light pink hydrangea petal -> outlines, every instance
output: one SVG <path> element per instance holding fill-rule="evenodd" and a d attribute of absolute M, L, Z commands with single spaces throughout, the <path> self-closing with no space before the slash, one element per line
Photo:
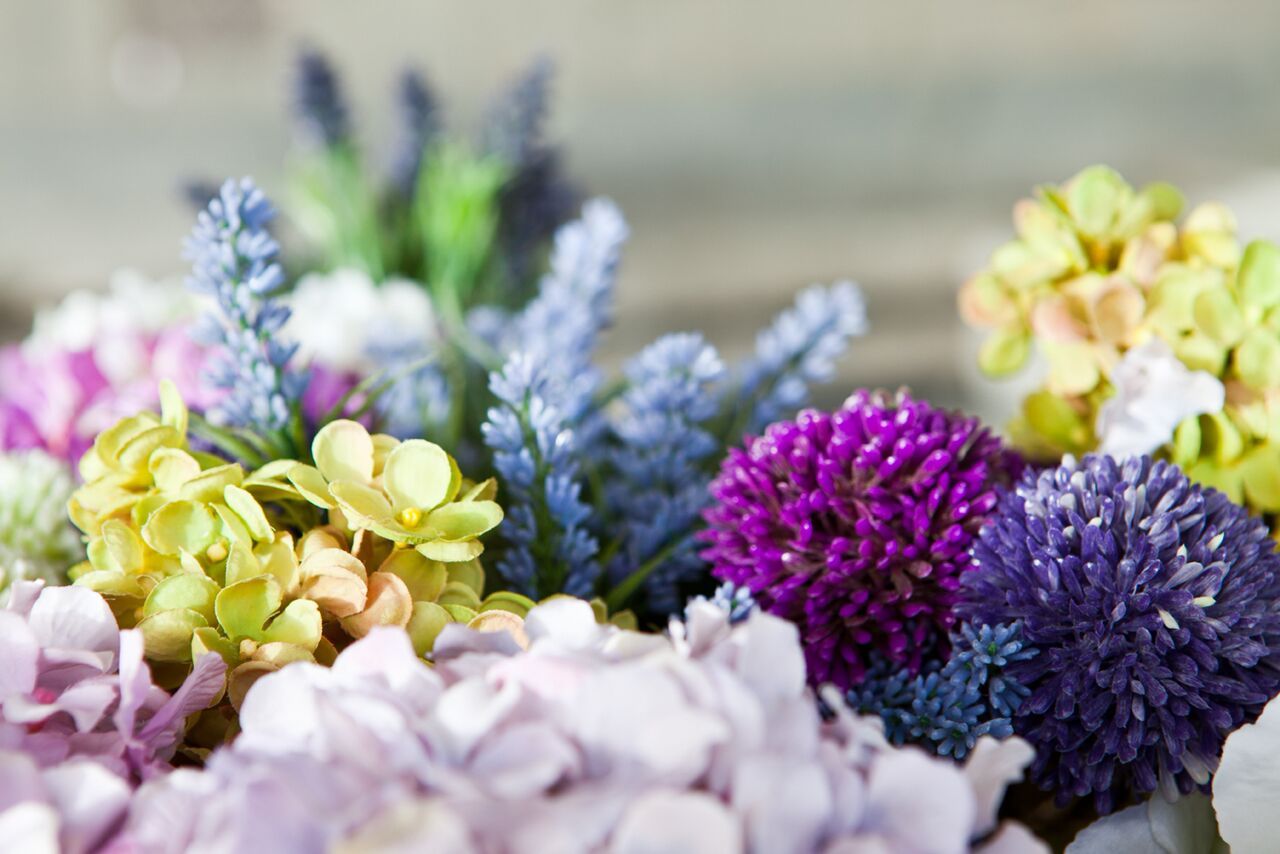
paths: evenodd
<path fill-rule="evenodd" d="M 975 796 L 963 773 L 947 761 L 933 758 L 916 749 L 905 749 L 883 754 L 872 767 L 868 789 L 867 827 L 894 842 L 899 851 L 962 852 L 967 849 L 967 837 L 975 823 Z"/>
<path fill-rule="evenodd" d="M 1147 854 L 1167 854 L 1154 838 L 1148 815 L 1147 805 L 1143 803 L 1129 807 L 1101 818 L 1080 831 L 1066 849 L 1066 854 Z"/>
<path fill-rule="evenodd" d="M 1006 821 L 1001 823 L 994 834 L 976 849 L 976 854 L 1050 854 L 1051 850 L 1047 844 L 1037 838 L 1024 826 L 1015 822 Z M 1121 850 L 1117 849 L 1109 854 L 1122 854 Z"/>
<path fill-rule="evenodd" d="M 185 718 L 194 713 L 212 706 L 222 695 L 225 685 L 226 664 L 220 656 L 214 653 L 206 653 L 195 662 L 193 669 L 176 692 L 157 710 L 138 735 L 140 739 L 151 747 L 154 753 L 160 753 L 173 747 L 181 733 L 181 727 Z M 122 638 L 122 658 L 124 644 Z"/>
<path fill-rule="evenodd" d="M 0 611 L 0 700 L 15 694 L 28 694 L 34 689 L 38 672 L 39 644 L 34 633 L 23 618 L 15 613 Z"/>
<path fill-rule="evenodd" d="M 1273 847 L 1280 838 L 1280 812 L 1275 808 L 1280 796 L 1280 720 L 1280 701 L 1272 699 L 1257 720 L 1236 730 L 1227 737 L 1220 762 L 1213 781 L 1213 804 L 1221 836 L 1233 851 L 1265 851 Z"/>
<path fill-rule="evenodd" d="M 614 854 L 665 854 L 678 851 L 684 854 L 718 854 L 743 850 L 743 835 L 739 820 L 720 801 L 703 793 L 676 791 L 655 791 L 636 799 L 623 816 L 613 837 L 610 851 Z M 764 849 L 755 850 L 785 852 L 788 848 Z"/>
<path fill-rule="evenodd" d="M 590 606 L 582 600 L 566 598 L 557 598 L 539 605 L 532 609 L 525 618 L 525 630 L 531 645 L 550 644 L 561 650 L 586 650 L 600 642 L 607 630 L 599 625 Z"/>
<path fill-rule="evenodd" d="M 24 754 L 10 751 L 0 751 L 0 812 L 25 801 L 34 801 L 45 802 L 48 798 L 38 767 L 31 757 Z"/>
<path fill-rule="evenodd" d="M 38 641 L 43 647 L 57 651 L 94 653 L 93 660 L 102 661 L 104 671 L 113 664 L 118 647 L 119 632 L 115 618 L 105 600 L 98 594 L 81 586 L 47 587 L 32 605 L 29 616 L 29 623 Z"/>
<path fill-rule="evenodd" d="M 746 831 L 751 850 L 777 852 L 806 852 L 814 850 L 826 830 L 834 805 L 834 797 L 830 783 L 821 766 L 813 762 L 807 763 L 788 756 L 775 754 L 747 758 L 739 764 L 733 780 L 732 804 L 746 819 Z"/>
<path fill-rule="evenodd" d="M 1025 740 L 1016 737 L 1000 740 L 985 736 L 979 739 L 964 764 L 964 773 L 972 785 L 976 798 L 977 834 L 984 835 L 996 827 L 998 810 L 1008 786 L 1022 779 L 1025 770 L 1034 758 L 1036 752 Z"/>
<path fill-rule="evenodd" d="M 33 801 L 27 801 L 0 812 L 0 837 L 7 849 L 25 854 L 59 854 L 59 843 L 58 839 L 59 819 L 55 810 L 49 805 Z"/>
<path fill-rule="evenodd" d="M 125 814 L 131 795 L 131 787 L 126 781 L 91 760 L 75 759 L 45 771 L 43 777 L 52 802 L 60 817 L 60 841 L 64 854 L 77 854 L 94 850 Z"/>

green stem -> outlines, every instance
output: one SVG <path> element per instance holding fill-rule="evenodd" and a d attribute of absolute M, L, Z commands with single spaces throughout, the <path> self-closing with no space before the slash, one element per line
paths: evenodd
<path fill-rule="evenodd" d="M 613 613 L 621 609 L 629 599 L 643 584 L 651 573 L 672 554 L 679 544 L 679 540 L 673 540 L 629 575 L 608 593 L 605 600 L 609 612 Z"/>

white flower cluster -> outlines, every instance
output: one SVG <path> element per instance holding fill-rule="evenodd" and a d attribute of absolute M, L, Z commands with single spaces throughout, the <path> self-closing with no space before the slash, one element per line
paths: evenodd
<path fill-rule="evenodd" d="M 5 591 L 15 579 L 43 579 L 53 583 L 64 583 L 67 570 L 84 556 L 80 538 L 68 521 L 66 507 L 74 488 L 72 474 L 66 463 L 37 449 L 0 454 L 0 592 Z"/>

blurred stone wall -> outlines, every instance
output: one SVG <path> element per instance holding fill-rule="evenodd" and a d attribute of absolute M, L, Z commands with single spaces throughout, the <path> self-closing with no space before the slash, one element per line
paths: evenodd
<path fill-rule="evenodd" d="M 1183 185 L 1194 199 L 1210 195 L 1241 203 L 1244 231 L 1280 237 L 1280 182 L 1268 176 L 1280 165 L 1280 52 L 1275 50 L 1280 4 L 1146 0 L 1049 4 L 1010 0 L 851 2 L 844 0 L 550 0 L 445 2 L 307 0 L 190 2 L 171 0 L 45 0 L 0 5 L 0 320 L 8 338 L 21 333 L 35 304 L 76 287 L 100 286 L 112 268 L 129 265 L 157 275 L 180 271 L 179 244 L 190 219 L 176 191 L 183 178 L 251 174 L 270 189 L 281 187 L 285 85 L 294 51 L 305 41 L 330 53 L 342 69 L 363 136 L 372 146 L 389 142 L 391 82 L 406 62 L 422 66 L 447 100 L 453 121 L 472 121 L 486 96 L 540 52 L 559 64 L 553 135 L 567 146 L 570 171 L 588 190 L 616 198 L 634 227 L 621 282 L 620 325 L 610 339 L 610 353 L 627 353 L 665 329 L 701 327 L 731 356 L 749 347 L 756 329 L 810 281 L 855 278 L 867 289 L 874 332 L 847 360 L 832 399 L 856 383 L 913 387 L 942 401 L 997 408 L 968 370 L 970 341 L 954 318 L 953 291 L 1009 229 L 1010 204 L 1038 181 L 1063 179 L 1088 162 L 1107 161 L 1138 183 L 1162 176 Z"/>

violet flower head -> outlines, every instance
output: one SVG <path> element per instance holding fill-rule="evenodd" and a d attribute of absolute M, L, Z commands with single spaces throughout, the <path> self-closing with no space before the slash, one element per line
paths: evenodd
<path fill-rule="evenodd" d="M 1206 786 L 1218 763 L 1226 734 L 1257 717 L 1268 699 L 1280 692 L 1280 560 L 1265 524 L 1215 490 L 1192 483 L 1175 465 L 1135 456 L 1121 463 L 1107 456 L 1090 456 L 1023 479 L 1000 503 L 995 522 L 982 532 L 974 550 L 977 569 L 966 575 L 960 611 L 966 619 L 989 624 L 1021 620 L 1025 641 L 1040 649 L 1036 657 L 1009 663 L 1006 673 L 1031 691 L 1013 718 L 1015 730 L 1037 748 L 1033 777 L 1063 802 L 1092 794 L 1100 812 L 1108 812 L 1131 797 L 1159 790 L 1168 800 Z"/>
<path fill-rule="evenodd" d="M 970 545 L 997 502 L 996 488 L 1017 473 L 1022 463 L 976 420 L 944 411 L 904 394 L 896 397 L 857 392 L 838 412 L 802 411 L 796 420 L 776 423 L 742 449 L 732 449 L 711 489 L 715 504 L 703 514 L 709 527 L 701 536 L 709 546 L 703 553 L 717 578 L 748 587 L 762 609 L 794 621 L 800 628 L 811 680 L 850 689 L 861 681 L 875 653 L 915 674 L 927 655 L 941 650 L 954 623 L 960 576 L 971 568 Z"/>

